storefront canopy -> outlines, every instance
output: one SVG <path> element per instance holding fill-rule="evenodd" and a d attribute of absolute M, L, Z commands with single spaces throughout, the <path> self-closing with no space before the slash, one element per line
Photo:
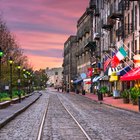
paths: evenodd
<path fill-rule="evenodd" d="M 127 72 L 131 70 L 131 67 L 129 66 L 127 66 L 125 67 L 118 72 L 117 73 L 118 76 L 122 76 L 126 74 Z"/>
<path fill-rule="evenodd" d="M 135 68 L 129 71 L 129 72 L 122 76 L 120 78 L 121 81 L 129 81 L 136 80 L 140 80 L 140 67 L 136 67 L 138 68 Z"/>
<path fill-rule="evenodd" d="M 73 83 L 73 84 L 77 84 L 83 81 L 83 79 L 76 79 Z"/>
<path fill-rule="evenodd" d="M 102 76 L 97 76 L 95 77 L 94 77 L 92 81 L 93 83 L 98 82 L 101 77 Z"/>
<path fill-rule="evenodd" d="M 108 76 L 106 75 L 105 75 L 99 78 L 101 79 L 98 80 L 108 80 Z"/>

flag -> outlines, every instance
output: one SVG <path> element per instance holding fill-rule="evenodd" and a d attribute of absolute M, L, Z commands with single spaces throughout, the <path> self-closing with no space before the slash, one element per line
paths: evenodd
<path fill-rule="evenodd" d="M 87 78 L 88 77 L 92 77 L 92 74 L 93 68 L 88 68 Z"/>
<path fill-rule="evenodd" d="M 111 58 L 108 57 L 104 63 L 104 72 L 105 72 L 107 68 L 111 61 Z"/>
<path fill-rule="evenodd" d="M 124 46 L 120 47 L 118 52 L 113 56 L 111 63 L 111 67 L 113 68 L 117 66 L 120 62 L 122 60 L 127 56 L 127 52 L 126 52 L 123 47 Z"/>

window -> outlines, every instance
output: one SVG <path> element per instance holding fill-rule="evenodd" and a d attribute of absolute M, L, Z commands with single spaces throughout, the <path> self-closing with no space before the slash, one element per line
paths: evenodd
<path fill-rule="evenodd" d="M 55 72 L 55 75 L 58 75 L 58 72 Z"/>
<path fill-rule="evenodd" d="M 128 42 L 128 56 L 130 59 L 130 50 L 131 52 L 130 48 L 130 44 Z"/>
<path fill-rule="evenodd" d="M 139 27 L 140 25 L 140 1 L 139 3 Z"/>
<path fill-rule="evenodd" d="M 128 12 L 128 34 L 130 34 L 130 14 Z"/>
<path fill-rule="evenodd" d="M 128 28 L 127 17 L 125 15 L 124 21 L 125 25 L 125 30 L 124 28 L 125 31 L 124 32 L 126 37 L 128 34 Z"/>
<path fill-rule="evenodd" d="M 132 33 L 134 29 L 133 25 L 134 27 L 134 19 L 133 10 L 131 10 L 131 17 L 132 29 Z"/>
<path fill-rule="evenodd" d="M 138 50 L 138 54 L 140 54 L 140 36 L 139 38 L 139 45 Z"/>
<path fill-rule="evenodd" d="M 133 40 L 131 43 L 131 52 L 134 53 L 134 49 Z M 132 54 L 131 57 L 132 59 Z"/>
<path fill-rule="evenodd" d="M 137 4 L 135 7 L 135 30 L 137 30 Z"/>
<path fill-rule="evenodd" d="M 137 54 L 137 40 L 135 40 L 134 53 Z"/>

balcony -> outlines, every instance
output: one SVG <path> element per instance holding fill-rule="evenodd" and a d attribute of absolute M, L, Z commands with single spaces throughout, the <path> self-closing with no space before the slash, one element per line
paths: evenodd
<path fill-rule="evenodd" d="M 110 18 L 112 19 L 116 19 L 114 20 L 119 19 L 123 18 L 123 14 L 119 12 L 113 12 L 115 13 L 111 13 Z"/>
<path fill-rule="evenodd" d="M 77 32 L 77 37 L 78 39 L 82 39 L 83 34 L 82 29 L 79 29 Z"/>
<path fill-rule="evenodd" d="M 90 26 L 86 24 L 85 25 L 83 28 L 83 35 L 85 35 L 85 34 L 90 32 Z"/>
<path fill-rule="evenodd" d="M 111 4 L 110 13 L 109 19 L 110 17 L 110 19 L 114 19 L 114 20 L 123 18 L 122 10 L 120 10 L 114 7 L 114 9 L 112 5 Z M 119 6 L 122 7 L 122 4 Z M 122 8 L 121 7 L 121 9 L 122 9 Z"/>
<path fill-rule="evenodd" d="M 128 30 L 133 31 L 133 24 L 131 23 L 127 24 L 126 22 L 125 26 L 125 30 Z"/>
<path fill-rule="evenodd" d="M 95 42 L 91 41 L 89 42 L 85 45 L 84 49 L 89 51 L 92 50 L 90 51 L 95 51 L 96 47 L 96 42 L 94 41 Z"/>
<path fill-rule="evenodd" d="M 98 33 L 94 33 L 93 38 L 95 40 L 99 40 L 100 38 L 100 34 Z"/>
<path fill-rule="evenodd" d="M 120 27 L 116 30 L 116 36 L 122 36 L 123 34 L 123 27 L 122 26 Z"/>
<path fill-rule="evenodd" d="M 95 9 L 96 7 L 96 0 L 92 0 L 91 2 L 90 0 L 90 7 L 88 8 L 92 9 Z"/>
<path fill-rule="evenodd" d="M 121 0 L 118 5 L 118 11 L 130 10 L 129 9 L 130 5 L 130 1 L 129 3 L 130 0 Z"/>
<path fill-rule="evenodd" d="M 116 44 L 117 43 L 114 42 L 110 43 L 109 48 L 116 48 Z"/>
<path fill-rule="evenodd" d="M 95 17 L 99 17 L 100 15 L 99 9 L 97 8 L 96 7 L 94 15 Z"/>
<path fill-rule="evenodd" d="M 114 25 L 116 22 L 114 19 L 110 18 L 110 16 L 108 16 L 107 21 L 108 24 L 110 25 Z"/>
<path fill-rule="evenodd" d="M 110 31 L 113 27 L 113 25 L 109 24 L 102 24 L 102 29 L 109 30 Z"/>
<path fill-rule="evenodd" d="M 79 53 L 77 51 L 75 54 L 76 57 L 79 57 Z"/>

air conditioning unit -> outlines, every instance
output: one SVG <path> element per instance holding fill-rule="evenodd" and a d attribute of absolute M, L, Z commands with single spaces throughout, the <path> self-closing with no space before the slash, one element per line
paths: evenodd
<path fill-rule="evenodd" d="M 98 33 L 94 33 L 93 37 L 95 41 L 96 40 L 99 40 L 100 38 L 100 34 Z"/>

